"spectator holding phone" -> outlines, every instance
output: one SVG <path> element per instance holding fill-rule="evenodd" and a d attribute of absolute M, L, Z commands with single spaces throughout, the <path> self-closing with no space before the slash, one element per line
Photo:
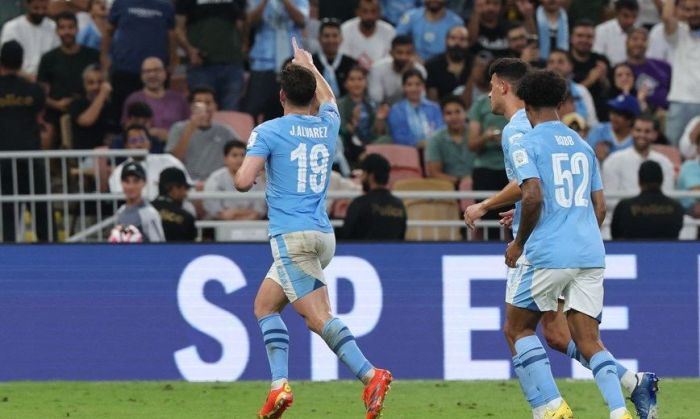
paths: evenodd
<path fill-rule="evenodd" d="M 190 92 L 191 116 L 188 120 L 177 122 L 170 130 L 166 147 L 166 151 L 172 154 L 184 163 L 187 171 L 198 184 L 198 190 L 203 186 L 203 181 L 214 171 L 224 166 L 224 159 L 221 152 L 225 143 L 231 140 L 240 140 L 239 136 L 229 127 L 212 121 L 213 115 L 217 109 L 217 104 L 215 100 L 215 92 L 210 87 L 197 87 Z"/>

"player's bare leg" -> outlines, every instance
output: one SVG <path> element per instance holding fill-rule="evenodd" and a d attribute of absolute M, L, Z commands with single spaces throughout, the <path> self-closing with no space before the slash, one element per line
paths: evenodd
<path fill-rule="evenodd" d="M 354 337 L 341 320 L 332 316 L 328 294 L 326 287 L 321 287 L 293 302 L 292 306 L 304 319 L 310 330 L 322 337 L 329 347 L 339 358 L 365 385 L 363 396 L 368 419 L 376 418 L 381 414 L 385 397 L 390 387 L 390 383 L 393 379 L 390 371 L 375 368 L 366 360 L 356 343 Z"/>
<path fill-rule="evenodd" d="M 288 303 L 288 299 L 280 286 L 270 278 L 265 278 L 262 283 L 255 298 L 254 307 L 254 313 L 261 327 L 272 374 L 272 382 L 271 389 L 263 406 L 258 414 L 258 418 L 265 419 L 279 418 L 293 404 L 293 395 L 288 382 L 288 353 L 289 339 L 286 327 L 280 316 L 281 312 Z"/>

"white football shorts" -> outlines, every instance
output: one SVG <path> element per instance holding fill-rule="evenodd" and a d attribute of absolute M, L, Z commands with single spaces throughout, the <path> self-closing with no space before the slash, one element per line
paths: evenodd
<path fill-rule="evenodd" d="M 317 231 L 300 231 L 273 236 L 270 240 L 273 258 L 273 263 L 266 276 L 281 286 L 290 302 L 292 302 L 327 284 L 322 270 L 329 264 L 335 252 L 335 233 L 325 233 Z"/>

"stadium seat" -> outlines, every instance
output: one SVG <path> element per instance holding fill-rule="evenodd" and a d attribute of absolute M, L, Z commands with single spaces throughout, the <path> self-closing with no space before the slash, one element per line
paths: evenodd
<path fill-rule="evenodd" d="M 63 149 L 69 150 L 73 148 L 72 130 L 72 122 L 70 114 L 66 114 L 60 117 L 60 123 L 61 145 Z"/>
<path fill-rule="evenodd" d="M 250 135 L 254 127 L 254 120 L 249 114 L 245 113 L 230 111 L 217 111 L 213 117 L 214 122 L 226 125 L 233 129 L 238 135 L 244 143 L 247 143 Z"/>
<path fill-rule="evenodd" d="M 366 153 L 370 154 L 374 153 L 382 155 L 390 162 L 391 168 L 389 183 L 390 188 L 394 185 L 396 181 L 404 179 L 422 178 L 423 172 L 420 163 L 418 151 L 415 147 L 393 144 L 372 144 L 366 146 Z"/>
<path fill-rule="evenodd" d="M 675 147 L 670 145 L 658 144 L 653 144 L 652 149 L 666 156 L 673 163 L 675 176 L 678 176 L 682 162 L 681 155 L 679 149 Z"/>
<path fill-rule="evenodd" d="M 464 177 L 460 182 L 458 187 L 459 191 L 473 191 L 473 181 L 471 177 Z M 460 202 L 460 208 L 463 213 L 467 207 L 475 203 L 475 199 L 461 199 Z"/>
<path fill-rule="evenodd" d="M 461 217 L 457 200 L 413 199 L 405 199 L 404 204 L 406 208 L 408 220 L 460 220 Z M 462 239 L 459 227 L 408 227 L 405 238 L 408 241 L 459 241 Z M 393 191 L 454 191 L 454 185 L 448 180 L 428 178 L 415 178 L 397 180 L 393 187 Z"/>

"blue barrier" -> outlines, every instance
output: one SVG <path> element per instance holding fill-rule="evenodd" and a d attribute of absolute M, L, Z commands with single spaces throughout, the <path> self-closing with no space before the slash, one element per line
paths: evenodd
<path fill-rule="evenodd" d="M 0 380 L 152 380 L 161 379 L 214 380 L 267 379 L 269 375 L 265 352 L 251 306 L 259 283 L 271 263 L 269 248 L 263 244 L 196 245 L 5 245 L 0 254 Z M 333 261 L 326 270 L 331 298 L 336 310 L 357 336 L 358 343 L 371 361 L 394 372 L 400 378 L 478 379 L 511 377 L 509 353 L 499 329 L 503 319 L 504 272 L 502 244 L 347 244 L 339 246 Z M 609 243 L 603 337 L 613 354 L 636 369 L 656 371 L 663 376 L 698 376 L 700 372 L 699 281 L 700 246 L 696 243 Z M 310 334 L 296 314 L 289 308 L 284 315 L 291 334 L 290 376 L 294 379 L 327 379 L 352 377 L 318 338 Z M 552 367 L 557 376 L 585 377 L 589 376 L 563 355 L 551 353 Z"/>

